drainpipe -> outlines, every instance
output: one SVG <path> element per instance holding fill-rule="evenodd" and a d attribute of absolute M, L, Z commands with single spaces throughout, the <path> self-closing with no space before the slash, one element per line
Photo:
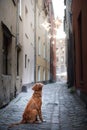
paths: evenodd
<path fill-rule="evenodd" d="M 18 9 L 18 4 L 19 0 L 17 3 L 17 7 L 16 16 L 16 47 L 18 45 L 19 37 L 19 17 L 18 13 L 19 7 Z"/>
<path fill-rule="evenodd" d="M 36 84 L 36 0 L 35 0 L 34 5 L 34 31 L 35 29 L 34 34 L 34 81 Z"/>
<path fill-rule="evenodd" d="M 15 44 L 16 48 L 15 46 L 16 50 L 16 70 L 15 73 L 16 71 L 15 76 L 15 80 L 17 77 L 17 47 L 19 39 L 19 27 L 18 14 L 18 3 L 17 1 L 17 5 L 16 16 L 16 46 Z M 17 94 L 17 87 L 15 82 L 14 94 L 15 98 Z"/>

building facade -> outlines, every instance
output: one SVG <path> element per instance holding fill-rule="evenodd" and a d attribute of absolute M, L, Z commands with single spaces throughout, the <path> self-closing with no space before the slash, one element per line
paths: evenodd
<path fill-rule="evenodd" d="M 45 11 L 44 6 L 44 1 L 40 0 L 40 1 L 38 0 L 36 3 L 35 7 L 36 9 L 35 13 L 36 21 L 35 19 L 36 23 L 36 28 L 35 32 L 36 30 L 35 39 L 36 44 L 35 47 L 36 45 L 35 49 L 36 47 L 35 54 L 35 69 L 36 67 L 35 73 L 36 71 L 35 76 L 35 82 L 46 82 L 50 80 L 50 42 L 47 35 L 47 31 L 43 28 L 42 24 L 43 24 L 45 20 L 47 20 L 48 15 Z"/>
<path fill-rule="evenodd" d="M 87 35 L 86 37 L 87 31 L 87 18 L 86 16 L 87 8 L 86 4 L 87 6 L 87 2 L 86 0 L 80 1 L 82 0 L 76 0 L 78 1 L 73 0 L 72 5 L 72 21 L 73 33 L 74 49 L 74 75 L 75 75 L 74 79 L 75 87 L 77 88 L 79 96 L 80 95 L 85 101 L 87 105 L 87 66 L 86 68 L 87 64 L 87 58 L 86 60 L 87 56 L 86 58 L 87 54 Z"/>
<path fill-rule="evenodd" d="M 50 23 L 50 28 L 48 33 L 51 35 L 49 35 L 50 37 L 50 82 L 55 82 L 56 80 L 56 39 L 55 34 L 56 36 L 56 30 L 55 29 L 56 27 L 55 20 L 53 7 L 52 0 L 47 0 L 46 4 L 45 5 L 48 10 L 48 23 Z"/>
<path fill-rule="evenodd" d="M 66 34 L 66 42 L 65 40 L 66 44 L 66 55 L 67 59 L 66 59 L 67 73 L 67 83 L 69 88 L 74 86 L 74 55 L 73 57 L 74 53 L 74 48 L 73 50 L 74 47 L 73 42 L 72 27 L 72 12 L 71 8 L 72 0 L 64 0 L 64 3 L 66 7 L 65 9 L 64 22 L 64 30 Z"/>
<path fill-rule="evenodd" d="M 36 18 L 36 37 L 35 35 L 36 41 L 36 49 L 35 58 L 36 64 L 35 62 L 36 67 L 34 68 L 36 68 L 35 73 L 35 79 L 36 83 L 38 81 L 40 82 L 41 81 L 45 82 L 54 81 L 56 80 L 56 55 L 55 51 L 56 47 L 55 48 L 56 44 L 52 45 L 53 39 L 55 44 L 55 38 L 50 38 L 50 40 L 48 36 L 49 34 L 49 33 L 53 35 L 54 33 L 53 31 L 54 27 L 53 23 L 54 17 L 52 1 L 50 0 L 44 1 L 46 0 L 42 1 L 42 0 L 36 2 L 36 16 L 35 14 Z M 48 23 L 48 28 L 50 28 L 50 30 L 46 28 L 45 28 Z M 40 25 L 44 24 L 44 28 Z"/>
<path fill-rule="evenodd" d="M 34 48 L 35 50 L 34 45 L 34 28 L 35 30 L 34 23 L 34 0 L 27 0 L 23 1 L 19 1 L 20 3 L 21 9 L 20 7 L 21 13 L 21 23 L 18 25 L 22 24 L 23 31 L 22 34 L 23 38 L 21 37 L 20 36 L 20 40 L 23 39 L 22 41 L 23 45 L 22 50 L 23 55 L 22 59 L 23 57 L 22 62 L 23 60 L 22 65 L 23 72 L 22 75 L 22 85 L 26 85 L 32 83 L 34 83 Z M 18 34 L 21 35 L 21 32 Z"/>
<path fill-rule="evenodd" d="M 67 76 L 66 75 L 66 47 L 65 38 L 59 38 L 61 39 L 57 39 L 56 44 L 56 60 L 57 58 L 56 63 L 56 79 L 57 81 L 62 80 L 64 79 L 65 81 Z"/>
<path fill-rule="evenodd" d="M 8 102 L 16 96 L 17 90 L 16 86 L 17 66 L 17 41 L 16 37 L 17 39 L 16 26 L 16 18 L 17 6 L 16 4 L 18 3 L 11 1 L 13 0 L 1 0 L 0 3 L 0 107 L 5 105 L 9 103 Z M 11 16 L 10 18 L 8 17 Z"/>
<path fill-rule="evenodd" d="M 53 27 L 52 23 L 53 13 L 52 1 L 35 0 L 23 0 L 25 1 L 19 0 L 1 0 L 0 3 L 0 107 L 2 107 L 9 103 L 9 102 L 21 92 L 23 86 L 26 86 L 32 83 L 37 82 L 46 82 L 50 81 L 51 74 L 53 77 L 53 82 L 55 79 L 56 71 L 55 49 L 55 44 L 51 50 L 52 41 L 53 40 L 48 38 L 48 31 L 46 31 L 42 26 L 42 24 L 46 18 L 46 22 L 47 21 L 51 20 L 51 33 L 53 33 Z M 52 65 L 50 65 L 50 55 L 52 61 Z M 53 71 L 51 71 L 52 67 L 54 67 Z"/>

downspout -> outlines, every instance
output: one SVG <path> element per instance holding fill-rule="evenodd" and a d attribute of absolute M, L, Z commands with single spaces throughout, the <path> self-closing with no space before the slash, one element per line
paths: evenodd
<path fill-rule="evenodd" d="M 18 9 L 18 4 L 19 0 L 17 3 L 17 7 L 16 16 L 16 47 L 18 45 L 19 37 L 19 17 L 18 13 L 19 7 Z"/>
<path fill-rule="evenodd" d="M 15 80 L 17 77 L 17 47 L 19 39 L 19 28 L 18 15 L 18 4 L 19 0 L 17 3 L 16 18 L 16 43 L 15 47 L 16 51 L 15 49 L 16 53 L 16 69 Z M 17 94 L 17 87 L 15 82 L 14 94 L 15 98 Z"/>
<path fill-rule="evenodd" d="M 34 34 L 34 81 L 36 84 L 36 0 L 35 0 L 34 5 L 34 31 L 35 29 Z"/>

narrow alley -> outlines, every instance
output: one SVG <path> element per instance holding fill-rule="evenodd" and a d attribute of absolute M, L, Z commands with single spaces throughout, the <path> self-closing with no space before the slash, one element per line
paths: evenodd
<path fill-rule="evenodd" d="M 76 94 L 75 92 L 73 95 L 67 87 L 66 83 L 56 82 L 57 83 L 53 83 L 45 85 L 44 84 L 42 95 L 42 113 L 44 121 L 43 123 L 35 124 L 23 124 L 12 127 L 10 130 L 87 130 L 87 111 L 85 105 Z M 22 114 L 26 105 L 32 94 L 32 91 L 31 86 L 26 93 L 20 93 L 13 101 L 12 100 L 8 106 L 2 109 L 0 109 L 0 130 L 7 130 L 9 124 L 13 123 L 18 122 L 21 120 L 22 116 Z"/>
<path fill-rule="evenodd" d="M 7 130 L 10 124 L 20 122 L 22 118 L 23 113 L 26 106 L 33 93 L 31 85 L 38 82 L 44 83 L 43 92 L 38 94 L 42 97 L 42 113 L 44 121 L 40 123 L 34 124 L 23 124 L 17 125 L 8 129 L 11 130 L 87 130 L 87 15 L 87 0 L 24 0 L 0 0 L 0 130 Z M 37 105 L 39 101 L 35 104 L 38 111 L 38 114 L 40 110 Z M 29 89 L 25 92 L 22 91 L 24 87 Z M 74 88 L 73 93 L 70 91 Z"/>

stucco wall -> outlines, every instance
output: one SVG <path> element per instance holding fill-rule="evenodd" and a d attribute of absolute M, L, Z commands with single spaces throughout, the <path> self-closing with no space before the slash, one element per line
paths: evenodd
<path fill-rule="evenodd" d="M 16 35 L 16 8 L 17 10 L 16 5 L 15 7 L 12 1 L 13 0 L 0 0 L 0 107 L 6 104 L 12 99 L 13 99 L 13 98 L 15 94 L 15 90 L 16 76 L 16 70 L 15 72 L 16 66 L 16 49 L 15 51 L 16 43 L 16 37 L 15 39 Z M 10 68 L 11 72 L 10 75 L 4 75 L 3 72 L 3 66 L 4 68 L 3 63 L 3 36 L 2 21 L 6 27 L 13 36 L 12 35 L 11 46 L 10 50 L 11 49 L 9 57 L 10 59 Z"/>
<path fill-rule="evenodd" d="M 82 91 L 86 93 L 87 93 L 87 58 L 86 60 L 87 54 L 87 19 L 86 15 L 87 11 L 87 1 L 85 0 L 84 1 L 78 0 L 77 1 L 73 0 L 72 6 L 73 20 L 73 33 L 74 37 L 75 41 L 74 39 L 75 49 L 75 64 L 76 62 L 75 67 L 75 77 L 76 75 L 75 80 L 76 82 L 75 83 L 76 87 L 80 89 Z M 79 24 L 80 21 L 79 18 L 81 19 L 81 23 Z"/>
<path fill-rule="evenodd" d="M 23 31 L 23 73 L 22 80 L 22 84 L 28 84 L 34 82 L 34 48 L 35 50 L 34 45 L 34 0 L 32 0 L 32 2 L 28 0 L 24 1 L 23 0 L 22 7 L 22 15 Z M 26 69 L 25 66 L 25 55 L 27 55 L 26 64 Z M 25 10 L 27 9 L 27 14 Z"/>

